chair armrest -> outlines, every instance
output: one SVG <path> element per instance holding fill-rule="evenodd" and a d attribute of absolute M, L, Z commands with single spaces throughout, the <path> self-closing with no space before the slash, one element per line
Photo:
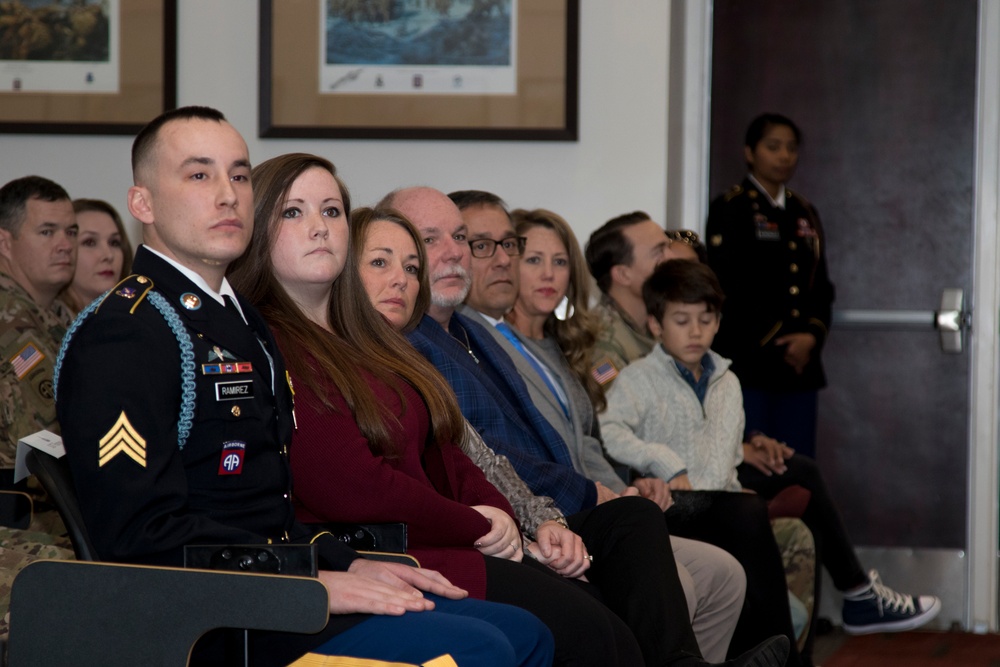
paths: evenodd
<path fill-rule="evenodd" d="M 421 567 L 420 563 L 415 557 L 411 555 L 389 552 L 367 551 L 357 551 L 366 559 L 385 562 L 394 562 L 415 567 Z"/>

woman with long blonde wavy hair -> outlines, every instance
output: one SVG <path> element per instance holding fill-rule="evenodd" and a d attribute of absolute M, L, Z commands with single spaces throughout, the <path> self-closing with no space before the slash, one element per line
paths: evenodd
<path fill-rule="evenodd" d="M 574 376 L 579 381 L 597 412 L 602 411 L 606 405 L 603 388 L 591 375 L 591 354 L 601 325 L 588 310 L 590 286 L 587 265 L 577 240 L 567 221 L 559 215 L 547 209 L 516 209 L 510 213 L 518 235 L 526 238 L 526 248 L 520 263 L 520 293 L 513 309 L 505 318 L 525 336 L 545 347 L 547 338 L 557 345 Z"/>

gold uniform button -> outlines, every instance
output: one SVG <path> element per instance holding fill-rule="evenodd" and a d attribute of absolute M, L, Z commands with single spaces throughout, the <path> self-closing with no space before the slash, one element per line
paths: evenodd
<path fill-rule="evenodd" d="M 789 289 L 789 293 L 794 296 L 798 294 L 799 293 L 799 289 L 798 287 L 793 285 Z"/>
<path fill-rule="evenodd" d="M 239 417 L 241 413 L 241 410 L 239 406 L 234 405 L 231 409 L 231 414 L 235 417 Z"/>
<path fill-rule="evenodd" d="M 797 309 L 792 309 L 790 315 L 794 318 L 796 318 L 800 316 L 800 311 Z"/>
<path fill-rule="evenodd" d="M 789 249 L 793 251 L 797 249 L 797 245 L 795 241 L 790 241 L 788 245 Z"/>
<path fill-rule="evenodd" d="M 144 276 L 139 275 L 136 279 L 136 283 L 137 282 L 140 284 L 147 284 L 150 280 Z"/>
<path fill-rule="evenodd" d="M 794 274 L 798 272 L 799 268 L 796 263 L 792 263 L 790 266 L 790 272 Z"/>

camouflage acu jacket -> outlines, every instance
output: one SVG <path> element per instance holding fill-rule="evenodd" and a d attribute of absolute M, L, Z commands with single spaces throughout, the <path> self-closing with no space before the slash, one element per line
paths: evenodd
<path fill-rule="evenodd" d="M 52 378 L 55 359 L 66 331 L 72 320 L 71 311 L 58 299 L 47 309 L 40 308 L 23 289 L 9 275 L 0 273 L 0 371 L 0 467 L 13 468 L 18 439 L 42 429 L 59 432 L 52 390 Z"/>
<path fill-rule="evenodd" d="M 607 390 L 623 368 L 632 362 L 647 355 L 655 345 L 655 340 L 644 330 L 640 331 L 632 325 L 610 296 L 603 294 L 599 303 L 590 310 L 599 318 L 601 330 L 593 351 L 591 372 L 595 379 Z"/>

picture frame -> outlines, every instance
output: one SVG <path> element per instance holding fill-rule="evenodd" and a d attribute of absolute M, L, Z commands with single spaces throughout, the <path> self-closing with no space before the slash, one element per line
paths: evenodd
<path fill-rule="evenodd" d="M 339 0 L 260 0 L 259 136 L 263 138 L 308 138 L 577 141 L 578 137 L 578 90 L 579 0 L 456 0 L 452 3 L 421 0 L 387 0 L 369 3 L 361 11 L 369 13 L 381 3 L 386 14 L 370 22 L 370 15 L 354 21 L 342 7 L 357 4 Z M 509 59 L 499 67 L 469 68 L 470 76 L 463 76 L 464 62 L 449 70 L 440 62 L 406 60 L 405 46 L 369 49 L 368 54 L 340 56 L 333 52 L 338 45 L 335 30 L 355 29 L 363 45 L 381 44 L 396 24 L 412 21 L 398 31 L 410 35 L 434 24 L 433 12 L 450 5 L 450 14 L 441 13 L 441 32 L 450 25 L 458 42 L 471 40 L 488 31 L 455 28 L 455 16 L 464 10 L 470 13 L 461 20 L 473 20 L 471 7 L 491 6 L 490 12 L 473 27 L 510 25 L 501 47 L 508 48 Z M 332 89 L 348 78 L 357 89 L 349 91 L 321 89 L 321 76 L 339 56 L 348 63 L 348 74 L 327 85 Z M 482 82 L 483 90 L 471 89 L 483 70 L 496 71 L 510 69 L 509 89 L 496 92 L 491 81 Z M 448 39 L 439 36 L 420 45 L 420 57 L 427 58 L 426 51 L 440 48 L 439 57 L 453 59 L 455 49 L 447 46 Z M 400 61 L 377 65 L 364 60 L 373 53 L 376 58 L 400 57 Z M 460 88 L 467 81 L 466 90 L 446 90 L 449 85 Z M 387 89 L 381 90 L 383 71 Z"/>
<path fill-rule="evenodd" d="M 22 70 L 29 85 L 39 69 L 37 60 L 5 60 L 0 63 L 0 133 L 134 135 L 151 119 L 176 106 L 177 0 L 112 0 L 109 6 L 115 14 L 107 20 L 112 24 L 110 42 L 116 45 L 105 67 L 111 66 L 117 84 L 115 90 L 96 92 L 85 90 L 81 92 L 21 88 L 17 72 Z M 79 68 L 81 62 L 53 60 L 41 66 L 53 70 Z"/>

